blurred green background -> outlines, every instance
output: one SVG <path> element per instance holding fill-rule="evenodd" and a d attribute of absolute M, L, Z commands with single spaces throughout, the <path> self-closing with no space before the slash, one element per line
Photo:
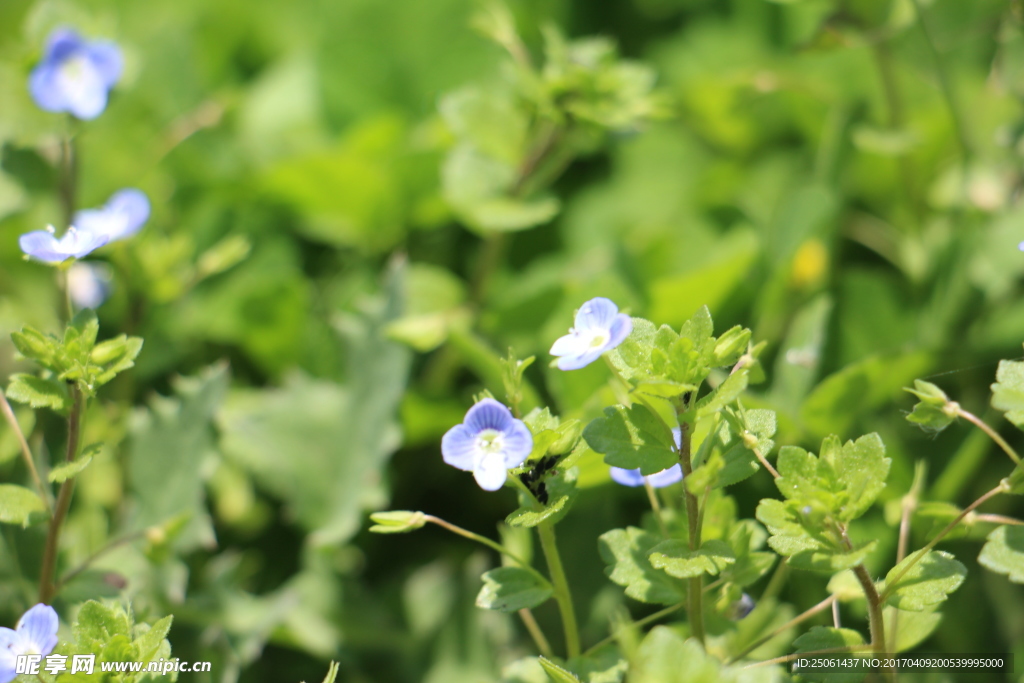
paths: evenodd
<path fill-rule="evenodd" d="M 497 559 L 433 527 L 405 537 L 370 537 L 365 513 L 384 508 L 423 510 L 490 537 L 515 502 L 512 492 L 486 493 L 440 459 L 439 441 L 484 387 L 502 397 L 499 356 L 536 354 L 530 402 L 585 420 L 600 412 L 607 369 L 599 365 L 571 374 L 549 369 L 547 349 L 571 325 L 573 310 L 591 296 L 608 296 L 629 312 L 676 326 L 706 303 L 719 331 L 743 323 L 767 343 L 766 378 L 747 402 L 779 411 L 781 441 L 815 449 L 823 436 L 881 432 L 893 461 L 885 508 L 866 518 L 863 532 L 882 539 L 875 574 L 893 564 L 899 506 L 919 459 L 928 465 L 927 499 L 967 504 L 1006 474 L 1007 465 L 984 438 L 958 424 L 932 441 L 902 419 L 913 401 L 900 389 L 925 376 L 978 415 L 985 415 L 997 359 L 1019 357 L 1024 339 L 1022 165 L 1024 153 L 1024 7 L 1008 0 L 524 0 L 510 4 L 532 62 L 543 64 L 543 26 L 556 26 L 569 39 L 606 36 L 635 70 L 596 78 L 549 152 L 512 58 L 473 27 L 481 5 L 467 0 L 79 0 L 0 0 L 0 377 L 20 370 L 8 334 L 26 324 L 56 332 L 58 297 L 51 269 L 21 260 L 17 237 L 59 220 L 54 161 L 68 121 L 35 108 L 25 84 L 51 28 L 65 24 L 121 44 L 127 68 L 106 112 L 79 131 L 81 207 L 98 206 L 119 187 L 138 186 L 152 198 L 154 215 L 137 238 L 98 253 L 113 273 L 113 295 L 99 310 L 103 337 L 125 332 L 146 338 L 137 367 L 106 388 L 89 412 L 86 441 L 106 444 L 80 482 L 66 537 L 63 565 L 73 566 L 114 538 L 177 518 L 184 526 L 167 549 L 130 542 L 105 555 L 62 594 L 58 609 L 96 595 L 127 596 L 143 620 L 172 613 L 174 655 L 214 661 L 210 682 L 320 680 L 330 658 L 341 661 L 340 681 L 457 683 L 501 680 L 501 666 L 532 651 L 518 620 L 474 608 L 480 573 Z M 586 489 L 559 534 L 588 644 L 603 638 L 618 606 L 647 614 L 605 578 L 595 537 L 640 518 L 644 495 L 612 484 L 598 458 L 590 458 L 580 480 Z M 981 529 L 948 545 L 971 571 L 923 651 L 1024 653 L 1024 588 L 976 566 Z M 0 623 L 11 624 L 30 603 L 42 531 L 3 531 L 0 559 Z M 467 143 L 495 164 L 526 161 L 539 144 L 549 164 L 524 188 L 463 164 Z M 799 612 L 824 598 L 824 578 L 798 576 L 782 592 Z M 21 414 L 43 454 L 63 439 L 56 416 Z M 0 480 L 21 481 L 25 474 L 5 425 L 0 428 Z M 744 516 L 775 489 L 764 476 L 736 487 Z M 542 626 L 558 633 L 552 604 L 537 610 Z M 1007 498 L 990 511 L 1020 515 L 1024 506 Z M 623 100 L 585 113 L 608 89 Z M 931 523 L 921 516 L 913 529 L 919 546 Z M 1017 443 L 1020 436 L 990 413 L 987 418 Z"/>

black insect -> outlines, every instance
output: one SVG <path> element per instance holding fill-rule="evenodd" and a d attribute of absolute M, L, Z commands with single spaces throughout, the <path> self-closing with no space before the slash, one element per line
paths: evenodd
<path fill-rule="evenodd" d="M 549 502 L 549 497 L 544 479 L 550 474 L 556 473 L 555 467 L 560 457 L 553 455 L 542 458 L 536 462 L 534 466 L 531 470 L 520 475 L 520 479 L 528 489 L 541 504 L 545 505 Z"/>

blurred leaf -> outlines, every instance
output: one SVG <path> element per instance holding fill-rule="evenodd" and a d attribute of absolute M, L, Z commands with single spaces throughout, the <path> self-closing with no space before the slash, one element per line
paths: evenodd
<path fill-rule="evenodd" d="M 912 412 L 907 416 L 907 420 L 918 425 L 928 433 L 938 433 L 951 424 L 956 417 L 956 406 L 950 400 L 946 394 L 934 384 L 920 380 L 915 380 L 915 389 L 904 389 L 921 399 L 915 406 Z"/>
<path fill-rule="evenodd" d="M 728 544 L 720 540 L 708 540 L 703 542 L 698 550 L 691 551 L 685 543 L 672 539 L 660 543 L 652 548 L 648 559 L 654 568 L 662 570 L 674 577 L 682 579 L 697 577 L 704 573 L 715 575 L 735 563 L 736 559 L 732 549 Z"/>
<path fill-rule="evenodd" d="M 92 456 L 82 454 L 73 462 L 65 463 L 51 469 L 48 476 L 48 480 L 52 483 L 61 483 L 80 474 L 92 461 Z"/>
<path fill-rule="evenodd" d="M 641 602 L 667 604 L 675 604 L 685 599 L 685 588 L 682 583 L 673 579 L 663 572 L 654 568 L 648 558 L 652 550 L 662 539 L 635 527 L 629 527 L 625 529 L 614 529 L 599 536 L 599 548 L 601 556 L 607 566 L 605 572 L 613 582 L 625 588 L 626 595 Z"/>
<path fill-rule="evenodd" d="M 1008 576 L 1009 580 L 1019 584 L 1024 583 L 1024 527 L 1018 526 L 999 526 L 987 536 L 987 541 L 978 557 L 978 562 L 983 566 L 991 571 Z"/>
<path fill-rule="evenodd" d="M 910 555 L 890 570 L 886 577 L 886 590 L 890 595 L 886 603 L 896 608 L 911 611 L 920 611 L 932 605 L 942 602 L 963 583 L 967 573 L 966 567 L 947 552 L 931 550 L 922 558 L 922 551 L 918 551 Z M 896 577 L 911 563 L 915 564 L 896 581 Z"/>
<path fill-rule="evenodd" d="M 1019 427 L 1024 427 L 1024 362 L 1003 360 L 999 364 L 996 376 L 997 382 L 991 386 L 992 392 L 992 405 L 997 409 L 1005 412 L 1006 419 Z"/>
<path fill-rule="evenodd" d="M 547 601 L 554 594 L 551 586 L 540 583 L 536 575 L 520 567 L 506 566 L 486 572 L 482 577 L 483 585 L 476 599 L 476 606 L 508 613 L 516 612 L 520 609 L 537 607 Z"/>
<path fill-rule="evenodd" d="M 46 509 L 44 502 L 35 492 L 23 487 L 11 484 L 0 484 L 0 522 L 8 524 L 14 524 L 28 527 L 32 520 L 33 513 L 43 513 Z"/>
<path fill-rule="evenodd" d="M 793 643 L 797 653 L 807 653 L 852 646 L 863 645 L 865 641 L 859 632 L 850 629 L 815 626 L 809 631 L 797 638 Z M 836 672 L 816 673 L 799 671 L 802 678 L 812 681 L 819 681 L 823 683 L 858 683 L 866 678 L 866 673 L 842 673 L 841 665 Z M 840 652 L 828 656 L 841 660 L 848 659 L 857 655 L 845 655 Z"/>
<path fill-rule="evenodd" d="M 938 627 L 942 619 L 942 613 L 930 611 L 906 611 L 886 606 L 883 611 L 883 619 L 889 644 L 887 650 L 893 653 L 904 652 L 912 649 L 928 638 Z M 892 634 L 896 633 L 894 644 Z"/>

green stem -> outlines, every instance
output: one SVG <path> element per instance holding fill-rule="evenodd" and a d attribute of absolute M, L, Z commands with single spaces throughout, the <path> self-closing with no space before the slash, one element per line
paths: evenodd
<path fill-rule="evenodd" d="M 780 634 L 825 610 L 830 608 L 837 599 L 836 595 L 831 596 L 780 626 L 767 635 L 759 639 L 747 647 L 740 653 L 730 658 L 728 663 L 731 664 L 736 662 L 771 640 Z"/>
<path fill-rule="evenodd" d="M 994 496 L 1008 491 L 1007 486 L 1002 481 L 999 485 L 984 494 L 966 508 L 929 542 L 921 550 L 916 552 L 913 558 L 891 581 L 887 581 L 887 585 L 881 596 L 882 601 L 889 597 L 893 586 L 898 585 L 899 580 L 913 567 L 970 513 L 975 509 Z"/>
<path fill-rule="evenodd" d="M 688 605 L 691 635 L 704 645 L 705 637 L 703 618 L 703 580 L 702 575 L 688 579 Z M 701 540 L 701 529 L 699 505 L 696 497 L 689 491 L 689 487 L 684 485 L 684 500 L 686 507 L 690 550 L 695 551 L 700 548 Z M 680 421 L 681 436 L 680 461 L 684 476 L 684 480 L 692 474 L 692 466 L 690 454 L 692 423 L 685 421 Z"/>
<path fill-rule="evenodd" d="M 571 593 L 569 587 L 557 546 L 553 523 L 545 521 L 538 525 L 537 529 L 541 544 L 549 569 L 554 590 L 554 595 L 559 608 L 562 619 L 566 643 L 567 657 L 571 659 L 580 655 L 580 642 Z"/>
<path fill-rule="evenodd" d="M 40 586 L 39 603 L 49 604 L 56 594 L 55 571 L 61 531 L 69 509 L 76 479 L 75 477 L 70 477 L 61 484 L 53 514 L 49 523 L 40 575 Z M 77 385 L 71 384 L 69 388 L 72 398 L 72 406 L 68 421 L 67 447 L 65 460 L 69 463 L 77 458 L 81 428 L 81 421 L 85 400 Z"/>
<path fill-rule="evenodd" d="M 488 538 L 452 524 L 440 518 L 430 515 L 424 515 L 426 521 L 437 525 L 451 532 L 484 545 L 511 559 L 521 567 L 529 572 L 545 586 L 549 586 L 550 582 L 527 562 L 503 546 Z"/>
<path fill-rule="evenodd" d="M 684 601 L 670 606 L 641 619 L 631 623 L 629 626 L 637 628 L 642 627 L 659 620 L 685 607 L 687 603 Z M 617 639 L 624 629 L 619 628 L 613 634 L 598 642 L 583 653 L 584 657 L 591 655 L 602 647 L 612 642 Z"/>
<path fill-rule="evenodd" d="M 967 420 L 979 428 L 995 442 L 1018 466 L 1021 462 L 1021 458 L 1013 448 L 989 425 L 973 414 L 963 409 L 957 403 L 956 408 L 956 415 Z"/>
<path fill-rule="evenodd" d="M 885 629 L 882 613 L 882 599 L 879 595 L 871 578 L 863 564 L 859 564 L 854 568 L 854 572 L 861 585 L 867 599 L 871 645 L 874 651 L 880 655 L 885 654 L 886 650 Z"/>
<path fill-rule="evenodd" d="M 549 659 L 553 657 L 553 652 L 546 637 L 536 621 L 530 608 L 522 608 L 518 612 L 526 628 L 538 649 L 539 653 L 543 656 Z"/>

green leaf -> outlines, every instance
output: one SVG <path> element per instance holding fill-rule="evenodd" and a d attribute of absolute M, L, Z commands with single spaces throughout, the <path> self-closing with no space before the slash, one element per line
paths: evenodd
<path fill-rule="evenodd" d="M 905 388 L 904 390 L 917 396 L 920 400 L 915 406 L 912 412 L 907 416 L 907 420 L 918 425 L 925 431 L 931 433 L 937 433 L 949 426 L 957 416 L 957 404 L 949 400 L 948 396 L 938 387 L 931 383 L 920 380 L 915 380 L 915 389 Z"/>
<path fill-rule="evenodd" d="M 711 367 L 732 367 L 746 351 L 751 339 L 751 331 L 738 325 L 723 333 L 715 342 L 710 363 Z"/>
<path fill-rule="evenodd" d="M 51 483 L 62 483 L 68 479 L 75 477 L 83 471 L 92 461 L 92 456 L 83 454 L 77 458 L 74 462 L 65 463 L 54 468 L 49 472 L 48 479 Z"/>
<path fill-rule="evenodd" d="M 25 326 L 20 332 L 13 332 L 11 336 L 13 344 L 20 354 L 30 360 L 36 361 L 40 366 L 55 372 L 61 371 L 56 359 L 59 351 L 59 342 L 56 338 L 48 336 L 29 326 Z"/>
<path fill-rule="evenodd" d="M 625 588 L 626 595 L 641 602 L 672 605 L 685 599 L 685 590 L 678 581 L 674 580 L 665 573 L 654 568 L 648 558 L 652 549 L 662 540 L 658 537 L 635 527 L 629 527 L 625 529 L 614 529 L 599 536 L 599 550 L 602 558 L 606 564 L 605 572 L 614 583 Z"/>
<path fill-rule="evenodd" d="M 545 657 L 541 656 L 539 662 L 547 675 L 551 683 L 580 683 L 580 679 L 570 672 L 564 669 Z"/>
<path fill-rule="evenodd" d="M 9 399 L 21 403 L 27 404 L 34 408 L 49 408 L 60 413 L 65 413 L 70 407 L 70 398 L 65 384 L 54 379 L 46 379 L 21 373 L 11 375 L 6 394 Z"/>
<path fill-rule="evenodd" d="M 887 651 L 891 653 L 905 652 L 917 646 L 931 635 L 939 625 L 942 619 L 942 613 L 930 611 L 906 611 L 886 606 L 883 611 L 883 619 L 888 641 Z M 892 633 L 896 633 L 896 643 L 892 642 Z"/>
<path fill-rule="evenodd" d="M 833 461 L 839 480 L 843 487 L 848 499 L 839 512 L 839 518 L 844 521 L 850 521 L 863 515 L 872 505 L 885 486 L 892 460 L 885 457 L 885 447 L 878 433 L 871 433 L 851 442 L 847 441 L 833 457 Z M 822 457 L 825 457 L 825 442 L 822 446 Z"/>
<path fill-rule="evenodd" d="M 530 507 L 523 506 L 510 513 L 506 518 L 505 523 L 514 527 L 535 527 L 547 520 L 554 524 L 561 520 L 571 507 L 578 494 L 578 490 L 573 487 L 570 491 L 554 499 L 554 494 L 549 492 L 550 502 L 540 510 L 536 510 Z"/>
<path fill-rule="evenodd" d="M 420 529 L 427 523 L 424 513 L 408 511 L 389 511 L 370 514 L 370 519 L 376 523 L 368 530 L 373 533 L 391 534 L 396 533 L 405 533 Z"/>
<path fill-rule="evenodd" d="M 890 594 L 886 603 L 896 608 L 911 611 L 920 611 L 928 607 L 942 602 L 963 583 L 967 573 L 966 568 L 949 553 L 942 551 L 930 550 L 922 559 L 921 550 L 911 554 L 889 571 L 886 577 L 886 592 Z M 915 564 L 896 581 L 896 577 L 911 563 Z"/>
<path fill-rule="evenodd" d="M 535 574 L 520 567 L 506 566 L 482 574 L 483 586 L 475 600 L 478 607 L 509 613 L 525 608 L 532 608 L 544 603 L 553 595 L 553 589 L 548 583 L 541 583 Z"/>
<path fill-rule="evenodd" d="M 46 508 L 44 502 L 35 492 L 20 486 L 9 484 L 0 484 L 0 523 L 15 524 L 28 528 L 34 514 L 44 512 Z"/>
<path fill-rule="evenodd" d="M 646 636 L 631 661 L 629 676 L 630 683 L 735 683 L 751 673 L 736 671 L 722 666 L 716 658 L 706 653 L 699 643 L 694 639 L 685 640 L 671 628 L 664 626 L 656 626 Z M 772 680 L 766 677 L 759 677 L 754 672 L 754 678 L 749 683 Z"/>
<path fill-rule="evenodd" d="M 745 391 L 749 383 L 749 368 L 742 367 L 730 374 L 713 392 L 702 398 L 698 404 L 698 417 L 703 417 L 719 411 L 731 404 Z"/>
<path fill-rule="evenodd" d="M 566 667 L 574 673 L 583 683 L 621 683 L 628 669 L 628 661 L 621 655 L 618 647 L 611 645 L 607 645 L 587 655 L 573 658 L 567 662 Z"/>
<path fill-rule="evenodd" d="M 999 526 L 989 534 L 978 558 L 980 564 L 991 571 L 1007 575 L 1010 581 L 1024 585 L 1024 526 Z"/>
<path fill-rule="evenodd" d="M 991 386 L 992 394 L 992 405 L 997 409 L 1005 412 L 1005 418 L 1018 427 L 1024 427 L 1024 361 L 1014 361 L 1004 360 L 999 363 L 996 376 L 997 381 Z"/>
<path fill-rule="evenodd" d="M 685 543 L 673 539 L 661 542 L 652 549 L 648 559 L 653 567 L 664 571 L 671 576 L 682 579 L 695 577 L 704 573 L 715 575 L 735 563 L 736 559 L 732 549 L 727 542 L 719 540 L 708 540 L 703 542 L 698 550 L 692 552 Z"/>
<path fill-rule="evenodd" d="M 815 626 L 806 633 L 797 638 L 793 643 L 797 653 L 807 653 L 850 646 L 856 646 L 865 644 L 863 636 L 858 632 L 850 629 Z M 800 672 L 801 678 L 811 681 L 819 681 L 823 683 L 856 683 L 865 679 L 866 673 L 844 673 L 840 671 L 820 672 Z M 856 656 L 840 652 L 827 655 L 840 660 Z"/>
<path fill-rule="evenodd" d="M 796 568 L 832 573 L 858 565 L 878 546 L 878 541 L 874 540 L 848 551 L 841 547 L 838 540 L 822 533 L 821 526 L 822 515 L 810 505 L 804 505 L 799 501 L 784 502 L 771 499 L 763 499 L 758 506 L 756 516 L 768 529 L 772 536 L 768 539 L 769 546 L 779 554 L 788 557 L 787 563 Z"/>
<path fill-rule="evenodd" d="M 605 408 L 604 417 L 595 419 L 584 429 L 583 437 L 594 451 L 605 455 L 605 462 L 610 465 L 628 469 L 640 468 L 643 475 L 650 475 L 670 467 L 677 461 L 672 434 L 660 420 L 648 408 L 638 404 L 627 408 L 621 405 Z"/>
<path fill-rule="evenodd" d="M 839 551 L 822 545 L 817 548 L 804 550 L 794 553 L 789 557 L 788 564 L 794 568 L 827 573 L 832 573 L 852 568 L 863 563 L 866 559 L 878 546 L 878 540 L 876 539 L 847 552 Z M 781 553 L 778 547 L 770 539 L 769 544 Z"/>
<path fill-rule="evenodd" d="M 94 347 L 90 355 L 90 362 L 100 367 L 95 373 L 94 385 L 101 386 L 109 382 L 118 374 L 132 367 L 143 346 L 143 339 L 136 337 L 128 337 L 123 334 L 113 339 L 102 342 Z"/>

